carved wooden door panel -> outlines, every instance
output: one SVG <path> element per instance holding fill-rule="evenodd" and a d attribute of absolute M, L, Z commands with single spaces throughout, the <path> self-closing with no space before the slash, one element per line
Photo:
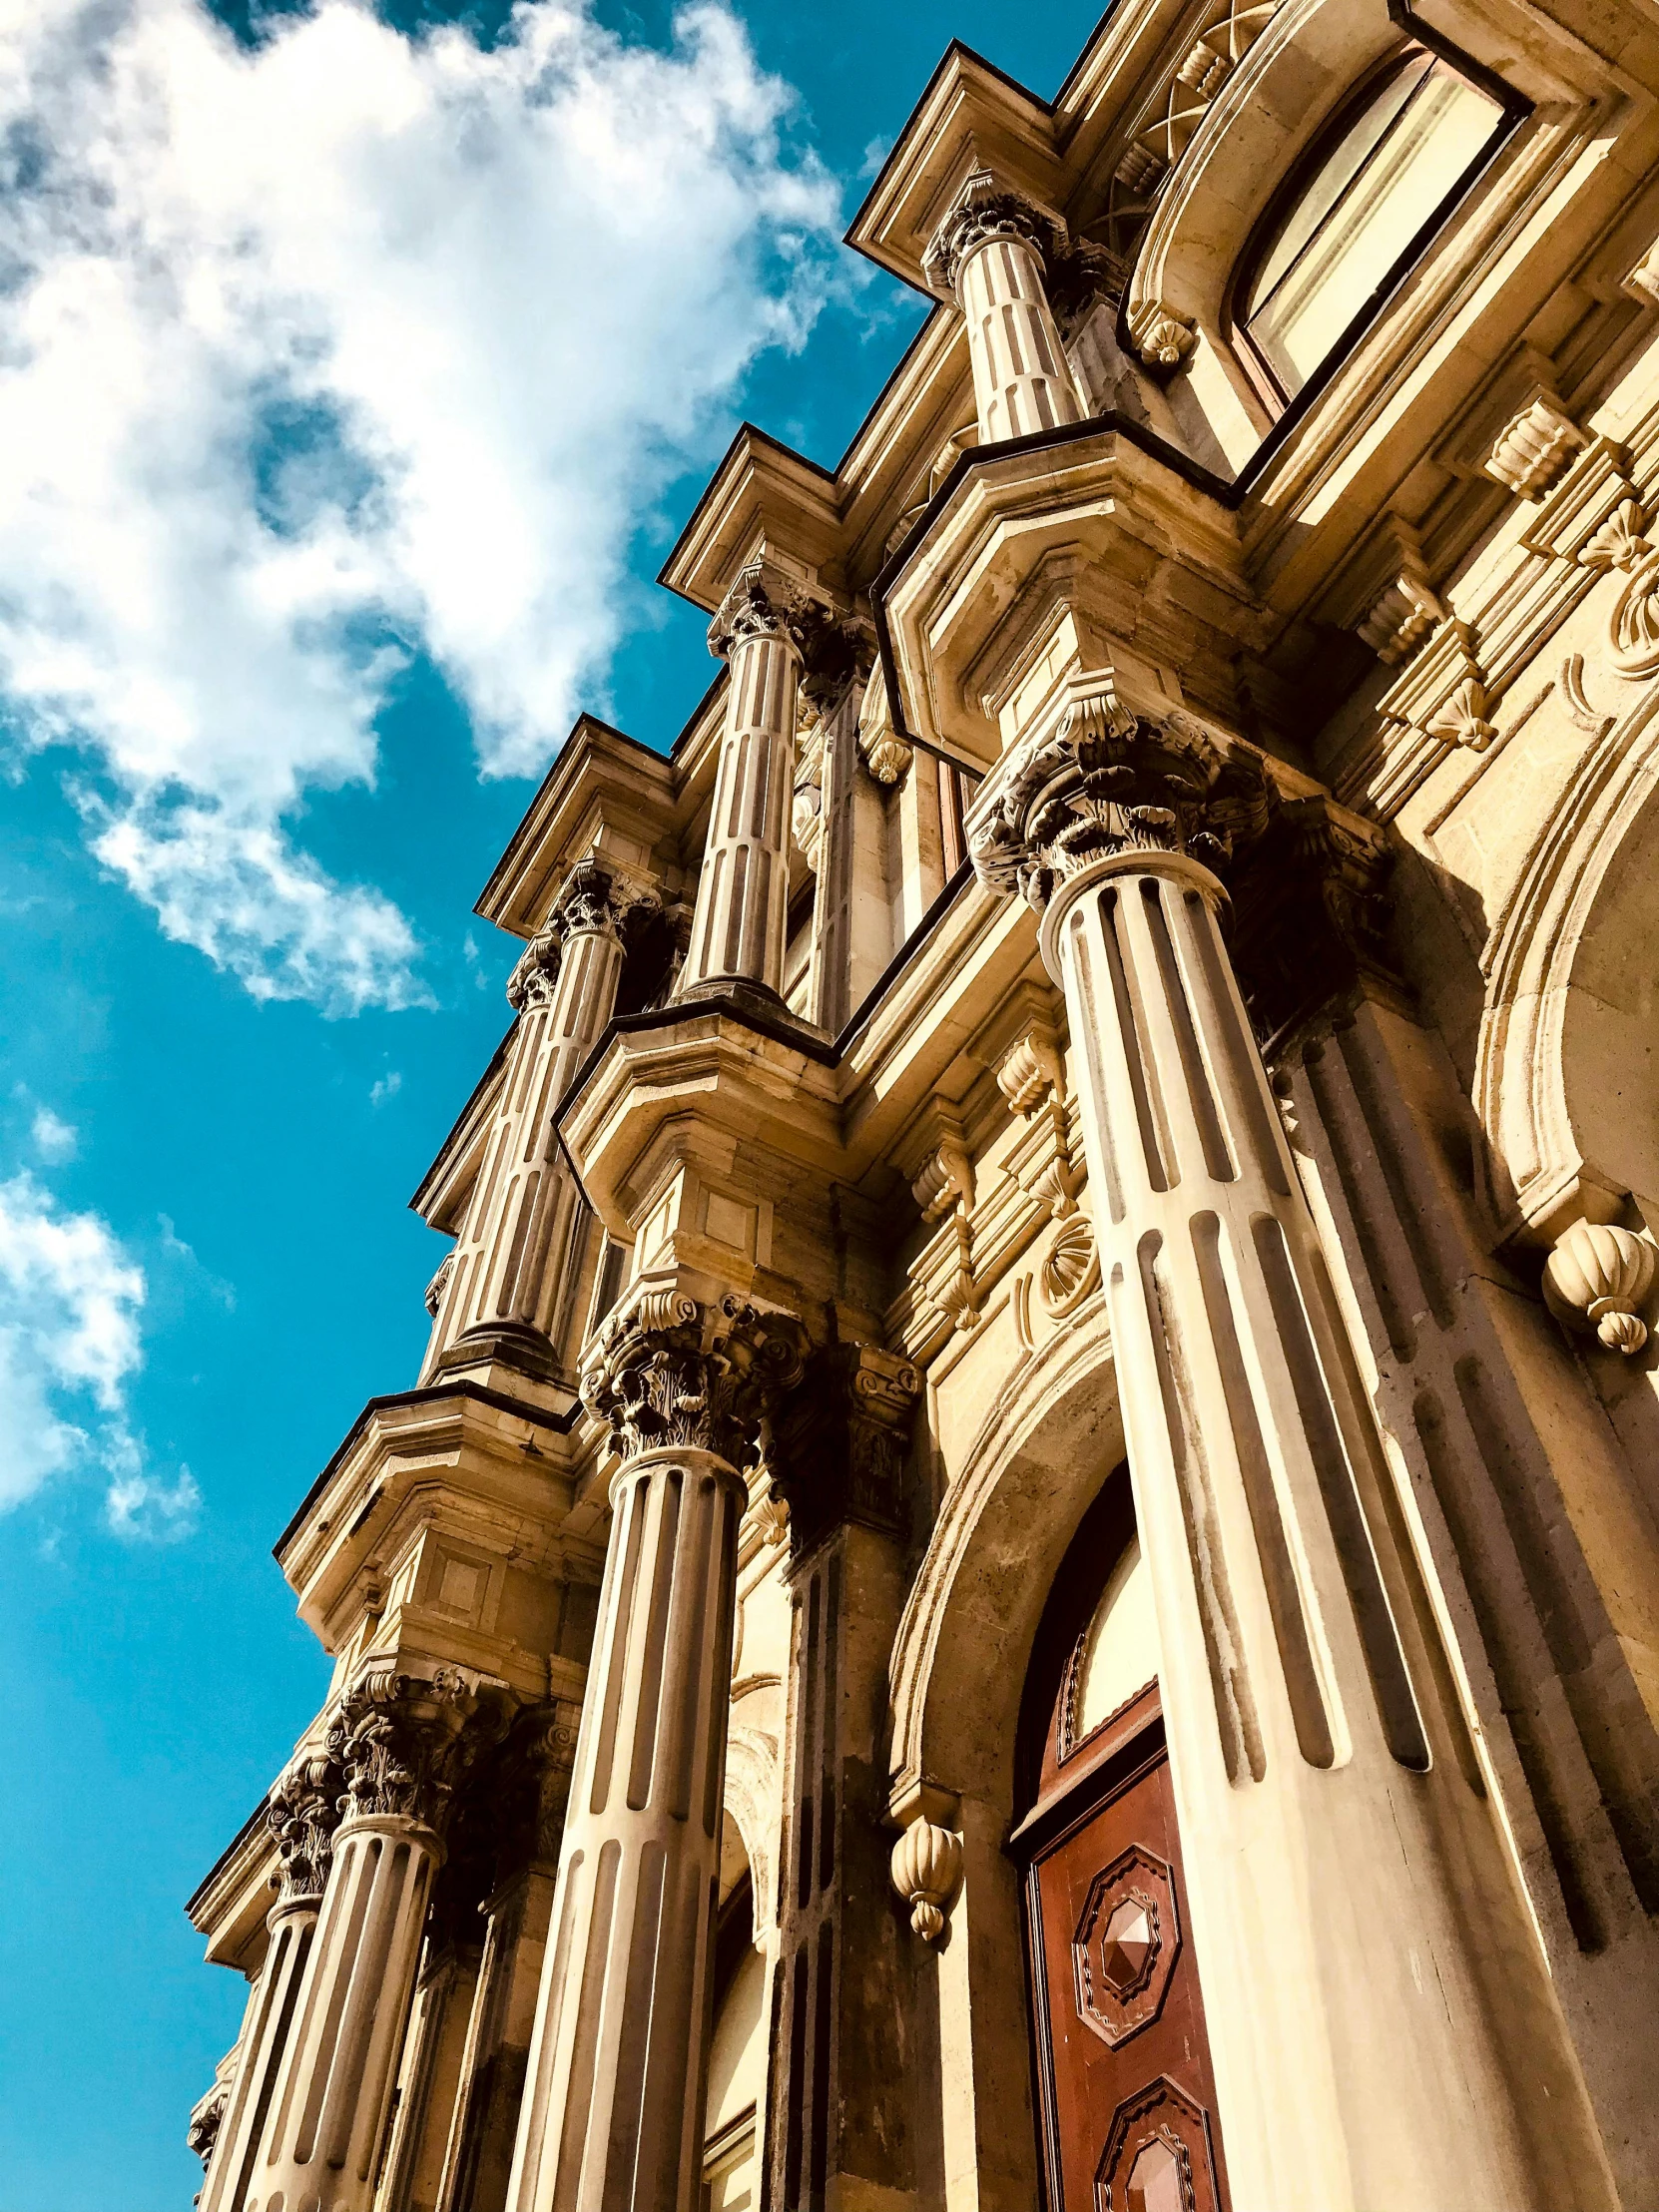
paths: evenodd
<path fill-rule="evenodd" d="M 1126 1491 L 1109 1484 L 1072 1547 L 1088 1565 L 1057 1578 L 1028 1687 L 1027 1774 L 1032 1807 L 1010 1846 L 1023 1867 L 1036 2082 L 1048 2212 L 1228 2212 L 1225 2170 L 1158 1690 L 1156 1639 Z M 1102 1590 L 1097 1576 L 1100 1558 L 1119 1560 Z"/>
<path fill-rule="evenodd" d="M 1046 1807 L 1048 1839 L 1034 1851 L 1027 1873 L 1028 1934 L 1045 2160 L 1052 2212 L 1227 2212 L 1208 2047 L 1187 1915 L 1168 1765 L 1155 1687 L 1136 1701 L 1134 1733 L 1058 1806 Z"/>

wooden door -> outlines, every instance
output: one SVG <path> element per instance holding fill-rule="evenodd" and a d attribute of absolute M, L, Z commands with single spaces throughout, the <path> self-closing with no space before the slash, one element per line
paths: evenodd
<path fill-rule="evenodd" d="M 1032 1810 L 1016 1831 L 1012 1847 L 1023 1868 L 1036 2081 L 1048 2212 L 1228 2212 L 1224 2165 L 1157 1683 L 1148 1681 L 1076 1741 L 1079 1674 L 1103 1600 L 1097 1566 L 1094 1591 L 1055 1584 L 1062 1636 L 1046 1640 L 1060 1662 L 1047 1713 Z M 1102 1556 L 1098 1543 L 1085 1547 L 1085 1564 Z"/>

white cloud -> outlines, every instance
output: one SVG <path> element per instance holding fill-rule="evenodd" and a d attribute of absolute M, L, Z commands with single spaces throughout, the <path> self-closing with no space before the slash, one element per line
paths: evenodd
<path fill-rule="evenodd" d="M 400 1071 L 391 1070 L 375 1081 L 370 1090 L 370 1104 L 376 1108 L 397 1095 L 401 1088 L 402 1078 Z"/>
<path fill-rule="evenodd" d="M 74 1157 L 78 1142 L 78 1131 L 44 1104 L 35 1111 L 31 1126 L 31 1135 L 36 1149 L 44 1160 L 55 1163 Z"/>
<path fill-rule="evenodd" d="M 374 778 L 374 717 L 409 647 L 425 646 L 473 714 L 485 774 L 535 773 L 603 676 L 629 612 L 628 542 L 671 475 L 709 448 L 719 410 L 759 350 L 801 343 L 824 295 L 837 195 L 823 171 L 785 147 L 788 90 L 760 73 L 737 20 L 714 4 L 687 9 L 666 52 L 603 31 L 578 0 L 526 0 L 492 48 L 453 27 L 410 39 L 352 0 L 325 0 L 242 50 L 194 0 L 0 0 L 0 680 L 17 742 L 81 746 L 90 763 L 81 799 L 95 849 L 177 938 L 199 947 L 262 996 L 305 997 L 334 1012 L 419 999 L 413 932 L 380 890 L 337 882 L 294 838 L 307 796 Z"/>
<path fill-rule="evenodd" d="M 0 1510 L 18 1504 L 56 1475 L 77 1469 L 99 1469 L 109 1478 L 105 1504 L 111 1525 L 125 1533 L 183 1532 L 196 1498 L 188 1469 L 170 1486 L 148 1474 L 130 1420 L 127 1387 L 143 1362 L 139 1323 L 147 1292 L 146 1278 L 101 1216 L 67 1213 L 26 1171 L 0 1186 Z"/>

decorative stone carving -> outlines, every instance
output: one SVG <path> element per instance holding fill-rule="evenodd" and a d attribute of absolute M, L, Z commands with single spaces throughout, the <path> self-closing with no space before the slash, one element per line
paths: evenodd
<path fill-rule="evenodd" d="M 823 834 L 823 772 L 826 738 L 825 724 L 815 709 L 806 705 L 798 723 L 798 756 L 792 804 L 792 830 L 796 844 L 810 867 L 817 869 Z"/>
<path fill-rule="evenodd" d="M 1049 297 L 1061 335 L 1069 341 L 1100 303 L 1115 307 L 1120 302 L 1130 272 L 1121 257 L 1106 247 L 1090 241 L 1078 241 L 1054 260 L 1049 278 Z"/>
<path fill-rule="evenodd" d="M 1146 194 L 1155 190 L 1168 172 L 1168 164 L 1147 145 L 1136 142 L 1126 148 L 1114 173 L 1116 180 L 1136 194 Z"/>
<path fill-rule="evenodd" d="M 928 1943 L 937 1942 L 944 1930 L 946 1913 L 962 1876 L 962 1847 L 959 1837 L 920 1818 L 907 1827 L 894 1846 L 890 1861 L 891 1880 L 896 1893 L 911 1908 L 910 1923 L 912 1932 Z"/>
<path fill-rule="evenodd" d="M 562 939 L 557 927 L 546 926 L 531 939 L 508 977 L 504 992 L 514 1011 L 522 1014 L 536 1007 L 551 1006 L 560 963 Z"/>
<path fill-rule="evenodd" d="M 914 749 L 895 730 L 884 676 L 878 670 L 871 675 L 860 704 L 857 745 L 860 758 L 873 781 L 889 788 L 901 784 L 910 769 Z"/>
<path fill-rule="evenodd" d="M 1177 72 L 1178 80 L 1205 100 L 1211 100 L 1232 73 L 1233 63 L 1227 54 L 1216 49 L 1205 39 L 1201 38 L 1194 44 Z"/>
<path fill-rule="evenodd" d="M 997 237 L 1015 238 L 1029 245 L 1044 263 L 1065 237 L 1063 227 L 1019 193 L 1000 184 L 991 172 L 979 169 L 967 178 L 956 201 L 938 228 L 923 257 L 922 271 L 929 287 L 942 297 L 954 300 L 957 278 L 964 261 L 978 247 Z"/>
<path fill-rule="evenodd" d="M 1550 1313 L 1571 1333 L 1593 1335 L 1603 1347 L 1629 1358 L 1644 1348 L 1649 1332 L 1640 1310 L 1650 1302 L 1659 1268 L 1659 1248 L 1637 1233 L 1579 1219 L 1558 1239 L 1543 1268 L 1543 1296 Z"/>
<path fill-rule="evenodd" d="M 1063 1070 L 1058 1050 L 1053 1041 L 1032 1031 L 1018 1038 L 1003 1059 L 996 1073 L 997 1085 L 1013 1110 L 1029 1118 L 1050 1093 L 1064 1094 Z"/>
<path fill-rule="evenodd" d="M 1483 464 L 1484 473 L 1519 496 L 1537 500 L 1564 470 L 1574 450 L 1585 442 L 1585 436 L 1551 393 L 1539 388 L 1502 429 Z"/>
<path fill-rule="evenodd" d="M 806 1348 L 805 1331 L 793 1316 L 762 1310 L 730 1295 L 708 1306 L 676 1289 L 643 1284 L 616 1309 L 600 1331 L 581 1379 L 581 1395 L 588 1410 L 609 1423 L 615 1447 L 625 1462 L 645 1452 L 672 1447 L 709 1451 L 741 1468 L 753 1457 L 760 1426 L 782 1396 L 801 1380 Z"/>
<path fill-rule="evenodd" d="M 1138 302 L 1130 308 L 1128 319 L 1129 331 L 1139 357 L 1151 368 L 1174 369 L 1196 342 L 1193 325 L 1155 300 Z"/>
<path fill-rule="evenodd" d="M 1634 566 L 1609 615 L 1610 661 L 1615 674 L 1631 679 L 1644 679 L 1659 670 L 1659 551 L 1650 551 Z"/>
<path fill-rule="evenodd" d="M 765 637 L 785 638 L 805 660 L 812 644 L 830 618 L 829 608 L 801 582 L 765 558 L 745 568 L 736 579 L 711 624 L 707 637 L 711 655 L 729 660 L 735 649 L 749 639 Z"/>
<path fill-rule="evenodd" d="M 577 863 L 561 891 L 554 907 L 554 917 L 564 936 L 591 931 L 613 936 L 619 934 L 621 916 L 627 902 L 618 896 L 615 878 L 589 855 Z"/>
<path fill-rule="evenodd" d="M 1410 996 L 1395 971 L 1388 947 L 1390 851 L 1384 832 L 1319 795 L 1278 805 L 1269 830 L 1234 876 L 1234 962 L 1257 1041 L 1270 1064 L 1304 1023 L 1329 1004 L 1350 997 L 1361 985 L 1403 1010 Z"/>
<path fill-rule="evenodd" d="M 234 2050 L 218 2069 L 214 2082 L 192 2109 L 187 2129 L 187 2148 L 200 2158 L 205 2174 L 212 2159 L 229 2105 L 234 2085 L 236 2054 Z"/>
<path fill-rule="evenodd" d="M 817 1355 L 777 1421 L 774 1485 L 788 1510 L 788 1531 L 798 1556 L 813 1548 L 830 1530 L 849 1521 L 895 1533 L 902 1525 L 902 1467 L 911 1420 L 920 1388 L 919 1372 L 901 1357 L 869 1345 L 835 1344 Z"/>
<path fill-rule="evenodd" d="M 1445 615 L 1447 610 L 1415 567 L 1402 567 L 1397 575 L 1388 583 L 1359 625 L 1358 636 L 1388 666 L 1399 664 Z"/>
<path fill-rule="evenodd" d="M 520 1715 L 488 1772 L 488 1791 L 468 1793 L 474 1801 L 482 1797 L 480 1812 L 493 1849 L 495 1880 L 519 1866 L 534 1865 L 553 1870 L 559 1857 L 582 1713 L 579 1701 L 555 1698 Z"/>
<path fill-rule="evenodd" d="M 428 1677 L 402 1673 L 393 1661 L 369 1663 L 357 1677 L 330 1732 L 329 1749 L 338 1762 L 345 1787 L 340 1809 L 348 1817 L 386 1816 L 411 1821 L 436 1830 L 442 1826 L 454 1785 L 458 1739 L 475 1706 L 475 1697 L 458 1669 L 440 1666 Z"/>
<path fill-rule="evenodd" d="M 1036 1275 L 1039 1295 L 1047 1312 L 1058 1321 L 1069 1316 L 1100 1286 L 1101 1274 L 1099 1254 L 1093 1224 L 1086 1215 L 1074 1211 L 1063 1221 Z"/>
<path fill-rule="evenodd" d="M 912 1194 L 921 1211 L 923 1222 L 930 1224 L 940 1219 L 958 1204 L 971 1207 L 974 1195 L 974 1181 L 971 1163 L 960 1143 L 948 1138 L 925 1158 L 912 1183 Z"/>
<path fill-rule="evenodd" d="M 452 1250 L 443 1259 L 426 1288 L 424 1295 L 425 1309 L 432 1320 L 436 1321 L 447 1287 L 456 1267 L 456 1253 Z"/>
<path fill-rule="evenodd" d="M 1634 498 L 1625 498 L 1605 521 L 1579 547 L 1576 558 L 1579 565 L 1603 570 L 1616 569 L 1629 574 L 1653 549 L 1646 537 L 1644 512 Z"/>
<path fill-rule="evenodd" d="M 1659 242 L 1655 242 L 1641 258 L 1623 280 L 1622 288 L 1644 306 L 1659 305 Z"/>
<path fill-rule="evenodd" d="M 1485 750 L 1496 734 L 1494 726 L 1484 718 L 1487 703 L 1484 685 L 1473 676 L 1464 679 L 1425 724 L 1426 735 L 1478 752 Z"/>
<path fill-rule="evenodd" d="M 1108 854 L 1129 850 L 1183 851 L 1213 867 L 1225 866 L 1236 850 L 1259 839 L 1271 817 L 1271 792 L 1258 756 L 1243 747 L 1232 748 L 1182 710 L 1170 709 L 1154 720 L 1125 705 L 1110 672 L 1073 679 L 1060 715 L 1009 750 L 981 787 L 966 824 L 969 845 L 980 880 L 1002 895 L 1017 890 L 1040 913 L 1060 880 Z"/>
<path fill-rule="evenodd" d="M 331 1862 L 333 1837 L 340 1817 L 340 1767 L 334 1751 L 325 1748 L 306 1752 L 292 1761 L 271 1790 L 265 1820 L 278 1852 L 278 1904 L 284 1906 L 320 1902 Z"/>

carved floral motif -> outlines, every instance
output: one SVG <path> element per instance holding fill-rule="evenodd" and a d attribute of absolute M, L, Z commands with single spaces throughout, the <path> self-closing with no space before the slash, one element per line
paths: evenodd
<path fill-rule="evenodd" d="M 738 575 L 709 628 L 708 642 L 711 655 L 727 660 L 740 645 L 759 638 L 780 638 L 790 643 L 803 658 L 830 616 L 827 607 L 802 584 L 765 559 L 748 566 Z"/>
<path fill-rule="evenodd" d="M 793 1316 L 761 1310 L 731 1295 L 707 1306 L 675 1289 L 644 1285 L 615 1310 L 598 1335 L 580 1383 L 584 1405 L 609 1423 L 616 1448 L 625 1461 L 645 1451 L 677 1446 L 713 1452 L 737 1468 L 754 1457 L 762 1428 L 781 1395 L 801 1380 L 806 1346 L 805 1331 Z"/>
<path fill-rule="evenodd" d="M 1149 366 L 1164 369 L 1176 367 L 1195 342 L 1195 332 L 1191 323 L 1155 300 L 1145 300 L 1132 305 L 1128 317 L 1129 331 L 1139 357 Z"/>
<path fill-rule="evenodd" d="M 890 787 L 901 784 L 911 765 L 914 749 L 896 733 L 884 676 L 878 671 L 872 675 L 860 703 L 857 744 L 859 755 L 867 772 L 879 784 Z"/>
<path fill-rule="evenodd" d="M 1037 1273 L 1038 1288 L 1044 1307 L 1056 1320 L 1067 1318 L 1098 1288 L 1101 1278 L 1100 1258 L 1092 1221 L 1082 1212 L 1073 1212 L 1061 1225 Z"/>
<path fill-rule="evenodd" d="M 1465 677 L 1425 725 L 1426 734 L 1477 752 L 1485 750 L 1496 734 L 1494 726 L 1485 718 L 1487 699 L 1484 687 L 1476 677 Z"/>

